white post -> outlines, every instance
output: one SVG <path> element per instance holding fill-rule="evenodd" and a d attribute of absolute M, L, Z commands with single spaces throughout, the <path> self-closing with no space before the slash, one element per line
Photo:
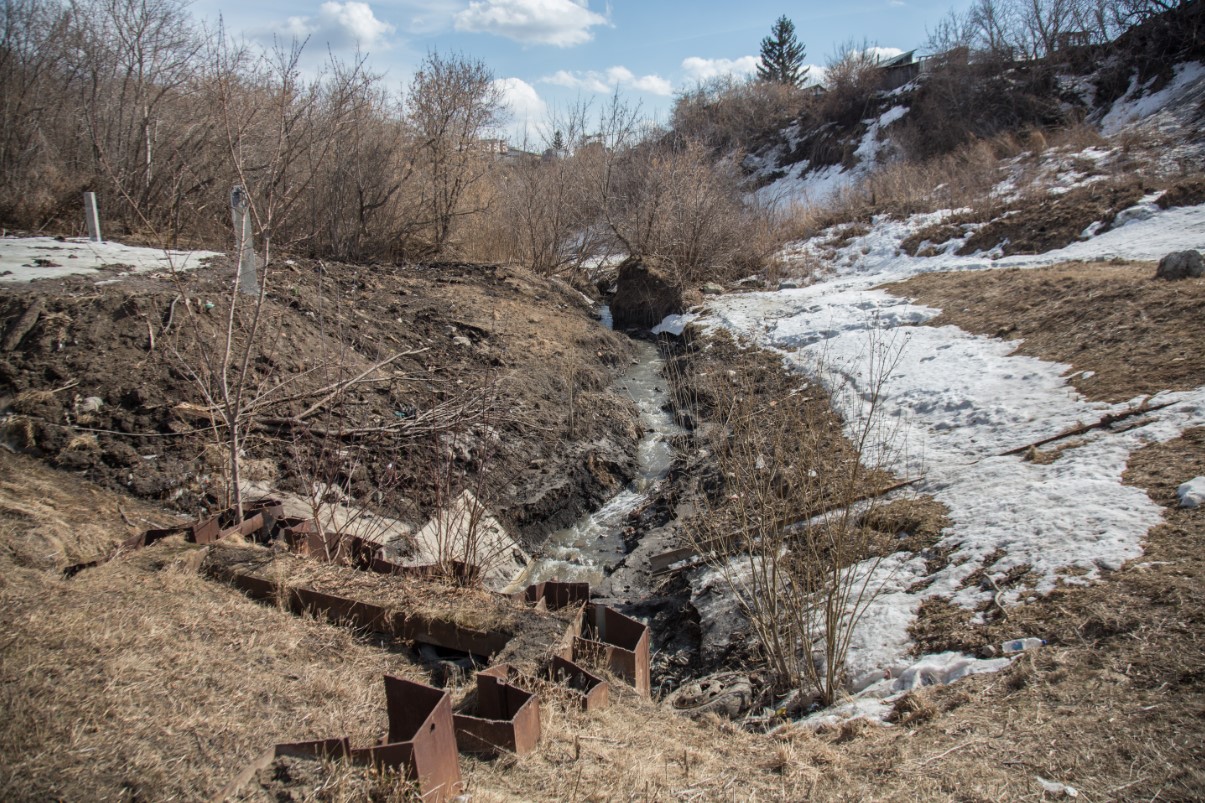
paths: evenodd
<path fill-rule="evenodd" d="M 84 205 L 85 219 L 89 240 L 93 242 L 101 242 L 102 238 L 96 200 L 96 196 L 94 192 L 84 192 Z"/>
<path fill-rule="evenodd" d="M 231 192 L 231 208 L 238 260 L 239 291 L 244 294 L 256 295 L 258 291 L 256 264 L 248 199 L 242 187 L 235 185 Z"/>

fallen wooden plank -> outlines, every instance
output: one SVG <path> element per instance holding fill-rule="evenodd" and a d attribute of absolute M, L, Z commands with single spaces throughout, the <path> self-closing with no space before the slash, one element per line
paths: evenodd
<path fill-rule="evenodd" d="M 999 456 L 1009 456 L 1026 452 L 1032 448 L 1037 448 L 1062 439 L 1085 433 L 1092 430 L 1109 426 L 1119 421 L 1135 416 L 1160 410 L 1170 406 L 1175 402 L 1168 402 L 1157 405 L 1149 406 L 1144 404 L 1116 413 L 1110 413 L 1093 423 L 1079 426 L 1069 429 L 1052 436 L 1005 451 Z"/>

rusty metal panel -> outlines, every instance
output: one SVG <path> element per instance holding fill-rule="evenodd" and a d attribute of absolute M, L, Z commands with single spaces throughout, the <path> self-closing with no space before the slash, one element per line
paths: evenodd
<path fill-rule="evenodd" d="M 345 737 L 340 739 L 331 739 L 279 744 L 263 752 L 241 770 L 239 774 L 213 798 L 214 803 L 221 803 L 234 798 L 248 784 L 254 779 L 256 773 L 268 767 L 278 758 L 286 756 L 323 759 L 335 759 L 350 756 L 349 740 Z"/>
<path fill-rule="evenodd" d="M 570 621 L 563 636 L 551 652 L 567 661 L 574 661 L 574 643 L 582 634 L 584 615 L 584 606 L 577 611 Z"/>
<path fill-rule="evenodd" d="M 510 682 L 518 674 L 510 665 L 502 664 L 477 673 L 477 705 L 473 712 L 453 715 L 459 748 L 462 752 L 491 756 L 506 752 L 524 755 L 534 750 L 539 741 L 541 733 L 539 700 L 537 695 Z"/>
<path fill-rule="evenodd" d="M 413 765 L 414 745 L 410 742 L 400 742 L 350 750 L 350 758 L 353 763 L 374 766 L 378 768 L 403 771 L 410 775 L 410 769 Z"/>
<path fill-rule="evenodd" d="M 228 581 L 231 585 L 253 599 L 260 600 L 274 600 L 278 593 L 278 587 L 274 582 L 260 578 L 237 572 L 229 574 Z"/>
<path fill-rule="evenodd" d="M 578 583 L 550 580 L 528 586 L 526 590 L 513 596 L 534 605 L 543 600 L 548 610 L 555 610 L 577 604 L 588 603 L 590 596 L 590 588 L 589 583 Z"/>
<path fill-rule="evenodd" d="M 609 684 L 605 681 L 574 662 L 554 655 L 549 668 L 549 678 L 555 682 L 563 685 L 572 693 L 579 696 L 581 708 L 586 711 L 595 711 L 606 707 L 609 702 Z"/>
<path fill-rule="evenodd" d="M 488 658 L 503 649 L 510 640 L 510 635 L 502 632 L 486 632 L 471 630 L 446 621 L 430 619 L 418 615 L 402 612 L 394 615 L 391 631 L 400 638 L 408 640 L 461 651 Z"/>
<path fill-rule="evenodd" d="M 234 533 L 247 537 L 255 536 L 259 540 L 266 540 L 270 529 L 265 525 L 269 518 L 262 510 L 247 515 L 241 523 L 236 521 L 232 510 L 228 510 L 209 518 L 191 527 L 191 540 L 198 544 L 205 545 L 210 544 Z"/>
<path fill-rule="evenodd" d="M 298 612 L 309 612 L 316 616 L 322 616 L 334 622 L 345 622 L 359 628 L 382 631 L 387 630 L 389 625 L 388 611 L 384 607 L 329 594 L 306 588 L 293 588 L 289 590 L 290 600 L 290 607 Z"/>
<path fill-rule="evenodd" d="M 693 557 L 698 554 L 697 550 L 692 547 L 684 547 L 651 556 L 649 560 L 651 573 L 655 575 L 663 573 L 669 570 L 672 565 L 679 562 Z"/>
<path fill-rule="evenodd" d="M 589 650 L 591 641 L 600 643 L 603 647 L 602 654 L 609 670 L 631 683 L 640 696 L 649 697 L 651 693 L 649 631 L 647 626 L 606 606 L 598 605 L 587 605 L 583 637 L 575 642 L 575 655 L 578 648 Z"/>
<path fill-rule="evenodd" d="M 361 569 L 375 569 L 374 565 L 378 558 L 379 545 L 360 537 L 331 530 L 321 530 L 313 519 L 309 519 L 288 526 L 282 529 L 282 533 L 290 547 L 301 554 L 335 564 L 352 566 Z M 385 570 L 380 573 L 391 573 Z"/>
<path fill-rule="evenodd" d="M 270 498 L 264 498 L 254 501 L 243 507 L 245 518 L 250 513 L 258 513 L 263 517 L 258 530 L 254 532 L 244 532 L 241 534 L 249 536 L 255 534 L 259 543 L 267 543 L 271 538 L 277 526 L 277 522 L 283 515 L 283 504 L 278 500 Z"/>
<path fill-rule="evenodd" d="M 452 716 L 451 697 L 449 692 L 397 677 L 385 676 L 386 701 L 389 724 L 388 745 L 409 742 L 412 746 L 412 755 L 407 767 L 413 778 L 417 780 L 424 800 L 445 800 L 459 793 L 462 785 Z"/>
<path fill-rule="evenodd" d="M 189 539 L 198 544 L 209 544 L 219 539 L 221 530 L 219 523 L 218 516 L 213 516 L 197 524 L 192 526 L 190 530 L 191 538 Z"/>

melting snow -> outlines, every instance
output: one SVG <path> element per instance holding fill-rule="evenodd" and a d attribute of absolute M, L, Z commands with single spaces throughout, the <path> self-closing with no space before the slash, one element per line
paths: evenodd
<path fill-rule="evenodd" d="M 980 566 L 997 580 L 1010 570 L 1028 569 L 1024 585 L 1002 595 L 1006 605 L 1065 583 L 1086 583 L 1140 555 L 1143 535 L 1161 520 L 1161 509 L 1143 491 L 1120 482 L 1129 455 L 1144 445 L 1177 437 L 1187 427 L 1205 424 L 1205 387 L 1191 392 L 1157 394 L 1150 403 L 1171 403 L 1147 424 L 1124 433 L 1092 432 L 1055 462 L 1041 465 L 1001 453 L 1141 402 L 1110 405 L 1084 400 L 1066 380 L 1071 367 L 1011 353 L 1016 344 L 971 334 L 957 328 L 918 326 L 940 313 L 873 287 L 923 272 L 1050 265 L 1071 260 L 1121 258 L 1155 260 L 1170 251 L 1205 247 L 1205 206 L 1159 210 L 1151 198 L 1119 216 L 1120 225 L 1106 233 L 1046 254 L 1000 258 L 987 254 L 959 257 L 949 252 L 923 259 L 900 253 L 899 244 L 907 236 L 944 215 L 919 215 L 905 222 L 877 219 L 871 231 L 832 255 L 835 274 L 816 284 L 798 289 L 729 296 L 709 301 L 699 325 L 727 328 L 762 347 L 780 352 L 789 365 L 826 375 L 832 385 L 847 384 L 854 392 L 836 394 L 837 405 L 853 421 L 868 391 L 864 359 L 873 334 L 900 359 L 883 388 L 884 410 L 900 434 L 891 445 L 897 475 L 925 477 L 914 490 L 932 495 L 949 507 L 952 522 L 940 545 L 950 550 L 948 564 L 931 574 L 922 558 L 899 554 L 880 564 L 876 580 L 883 588 L 856 628 L 847 666 L 851 676 L 910 663 L 908 629 L 922 600 L 939 594 L 962 606 L 976 607 L 995 592 L 963 581 Z M 860 699 L 843 716 L 882 713 L 879 702 Z M 794 248 L 794 257 L 819 257 L 810 242 Z"/>
<path fill-rule="evenodd" d="M 27 283 L 36 279 L 59 278 L 70 275 L 91 274 L 111 266 L 126 266 L 133 272 L 196 268 L 204 259 L 221 256 L 215 252 L 201 251 L 182 251 L 130 246 L 106 241 L 99 243 L 80 238 L 59 239 L 48 237 L 33 237 L 25 238 L 3 237 L 0 241 L 0 282 Z"/>
<path fill-rule="evenodd" d="M 1201 89 L 1193 86 L 1205 78 L 1205 64 L 1198 62 L 1189 62 L 1175 66 L 1175 77 L 1159 91 L 1147 94 L 1142 94 L 1149 84 L 1139 87 L 1136 74 L 1125 95 L 1117 101 L 1100 122 L 1101 131 L 1107 135 L 1116 133 L 1132 123 L 1143 121 L 1163 111 L 1175 100 L 1182 98 L 1193 89 Z"/>

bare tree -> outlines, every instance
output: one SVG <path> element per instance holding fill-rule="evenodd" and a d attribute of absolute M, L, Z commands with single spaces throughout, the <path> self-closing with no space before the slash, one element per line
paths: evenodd
<path fill-rule="evenodd" d="M 460 217 L 478 211 L 461 206 L 466 194 L 486 173 L 493 159 L 480 140 L 502 121 L 502 101 L 491 72 L 482 62 L 457 55 L 446 57 L 433 51 L 425 59 L 411 82 L 406 103 L 408 120 L 415 138 L 415 166 L 422 181 L 421 214 L 418 226 L 429 233 L 431 249 L 439 255 L 448 248 L 454 222 Z"/>

